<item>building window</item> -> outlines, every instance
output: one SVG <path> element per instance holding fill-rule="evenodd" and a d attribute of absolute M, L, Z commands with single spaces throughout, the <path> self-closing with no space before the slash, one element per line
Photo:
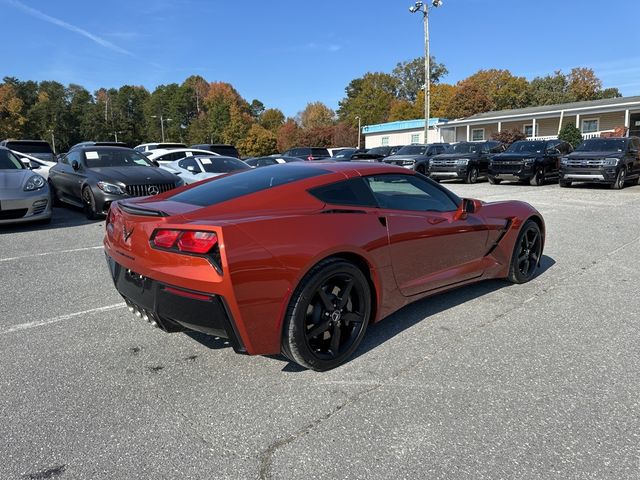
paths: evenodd
<path fill-rule="evenodd" d="M 594 118 L 592 119 L 586 119 L 582 120 L 582 133 L 591 133 L 598 132 L 599 130 L 599 120 L 598 118 Z"/>
<path fill-rule="evenodd" d="M 539 124 L 536 124 L 535 134 L 534 136 L 533 129 L 533 124 L 527 124 L 529 125 L 524 125 L 523 131 L 526 137 L 529 138 L 536 136 L 537 137 L 539 133 Z"/>
<path fill-rule="evenodd" d="M 478 128 L 476 129 L 472 129 L 471 136 L 471 140 L 474 141 L 484 141 L 485 139 L 485 129 L 483 128 Z"/>
<path fill-rule="evenodd" d="M 420 134 L 412 134 L 411 137 L 411 144 L 418 144 L 420 141 Z"/>
<path fill-rule="evenodd" d="M 381 138 L 381 145 L 384 146 L 388 146 L 389 144 L 389 137 L 387 136 Z"/>

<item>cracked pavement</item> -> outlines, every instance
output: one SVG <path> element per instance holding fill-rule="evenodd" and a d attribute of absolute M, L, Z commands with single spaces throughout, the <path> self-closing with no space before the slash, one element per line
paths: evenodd
<path fill-rule="evenodd" d="M 548 230 L 542 274 L 526 285 L 513 286 L 500 281 L 486 282 L 416 302 L 369 329 L 362 346 L 348 364 L 324 374 L 304 371 L 278 357 L 237 356 L 223 341 L 196 334 L 164 334 L 129 314 L 113 288 L 100 248 L 103 222 L 87 222 L 78 211 L 57 208 L 51 227 L 0 228 L 0 478 L 124 478 L 180 478 L 281 479 L 296 478 L 563 479 L 640 478 L 640 303 L 638 293 L 640 254 L 640 186 L 613 191 L 600 187 L 573 188 L 449 184 L 458 195 L 486 200 L 520 199 L 532 203 L 544 214 Z"/>

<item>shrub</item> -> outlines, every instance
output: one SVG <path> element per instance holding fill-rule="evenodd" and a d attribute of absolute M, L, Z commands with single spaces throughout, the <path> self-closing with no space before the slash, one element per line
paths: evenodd
<path fill-rule="evenodd" d="M 499 141 L 509 146 L 513 143 L 517 141 L 526 139 L 526 135 L 521 131 L 515 128 L 508 130 L 504 130 L 500 132 L 494 132 L 491 136 L 493 140 Z"/>
<path fill-rule="evenodd" d="M 562 127 L 558 136 L 559 139 L 567 142 L 571 144 L 575 148 L 582 142 L 583 138 L 581 133 L 579 129 L 572 123 L 568 123 Z"/>

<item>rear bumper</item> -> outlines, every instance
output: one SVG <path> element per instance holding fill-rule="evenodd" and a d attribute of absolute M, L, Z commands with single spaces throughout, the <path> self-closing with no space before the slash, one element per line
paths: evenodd
<path fill-rule="evenodd" d="M 239 335 L 226 302 L 222 296 L 203 292 L 196 292 L 169 285 L 138 274 L 122 266 L 105 253 L 109 269 L 116 288 L 123 297 L 130 309 L 138 316 L 144 318 L 167 332 L 174 332 L 188 330 L 199 332 L 228 339 L 230 344 L 237 353 L 246 353 L 246 349 Z"/>

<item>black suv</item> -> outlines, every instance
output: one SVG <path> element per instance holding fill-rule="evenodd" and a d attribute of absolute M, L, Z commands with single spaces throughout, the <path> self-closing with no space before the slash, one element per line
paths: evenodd
<path fill-rule="evenodd" d="M 293 148 L 283 153 L 282 156 L 288 156 L 297 157 L 304 160 L 310 160 L 308 161 L 317 160 L 330 159 L 331 156 L 326 148 L 318 147 L 300 147 L 296 148 Z"/>
<path fill-rule="evenodd" d="M 408 169 L 412 169 L 426 175 L 428 170 L 429 160 L 436 155 L 444 153 L 449 145 L 448 143 L 436 143 L 427 145 L 419 144 L 408 145 L 401 148 L 393 155 L 384 159 L 385 163 L 401 166 Z"/>
<path fill-rule="evenodd" d="M 634 185 L 639 183 L 640 175 L 640 139 L 636 137 L 614 137 L 610 138 L 594 138 L 583 141 L 574 152 L 561 159 L 559 183 L 561 187 L 570 187 L 573 182 L 593 182 L 609 184 L 614 189 L 622 189 L 626 182 L 632 181 Z"/>
<path fill-rule="evenodd" d="M 240 158 L 240 155 L 238 151 L 235 146 L 226 144 L 194 144 L 190 148 L 209 151 L 216 153 L 222 156 L 227 156 L 236 158 Z"/>
<path fill-rule="evenodd" d="M 444 154 L 437 155 L 432 158 L 429 165 L 428 175 L 436 181 L 447 179 L 462 179 L 467 183 L 476 183 L 479 177 L 488 175 L 488 170 L 489 162 L 492 155 L 503 152 L 506 147 L 501 142 L 495 141 L 486 141 L 484 142 L 463 142 L 451 146 L 446 150 Z"/>
<path fill-rule="evenodd" d="M 57 160 L 54 152 L 48 142 L 40 140 L 9 140 L 11 139 L 0 142 L 0 146 L 3 146 L 11 150 L 43 160 L 51 162 L 56 162 Z"/>
<path fill-rule="evenodd" d="M 504 180 L 512 180 L 537 186 L 544 185 L 547 180 L 558 179 L 560 158 L 564 155 L 571 153 L 573 149 L 569 143 L 557 139 L 553 140 L 524 140 L 515 142 L 503 153 L 494 155 L 489 164 L 488 180 L 492 184 L 497 184 Z"/>
<path fill-rule="evenodd" d="M 367 153 L 378 155 L 382 155 L 384 157 L 382 158 L 394 155 L 404 146 L 399 145 L 397 146 L 384 146 L 374 147 L 367 150 Z"/>

